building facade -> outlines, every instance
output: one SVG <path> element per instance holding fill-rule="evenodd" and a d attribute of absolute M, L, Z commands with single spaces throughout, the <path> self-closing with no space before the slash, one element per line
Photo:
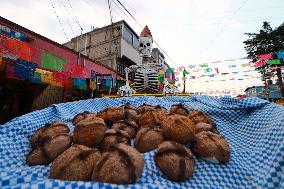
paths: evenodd
<path fill-rule="evenodd" d="M 66 101 L 66 97 L 72 93 L 72 86 L 66 87 L 66 83 L 72 84 L 74 78 L 80 77 L 83 81 L 93 77 L 94 74 L 108 75 L 113 78 L 124 78 L 118 73 L 112 69 L 91 59 L 47 38 L 25 28 L 0 16 L 0 98 L 0 124 L 12 118 L 29 112 L 35 110 L 44 108 L 52 104 L 59 103 Z M 59 75 L 63 77 L 55 77 Z"/>
<path fill-rule="evenodd" d="M 139 54 L 137 50 L 138 44 L 138 36 L 130 26 L 123 20 L 107 26 L 101 28 L 97 28 L 92 31 L 76 37 L 71 39 L 72 40 L 64 44 L 67 47 L 74 50 L 79 52 L 85 55 L 91 59 L 96 61 L 116 71 L 120 74 L 125 75 L 125 68 L 138 63 L 142 62 L 142 58 Z"/>

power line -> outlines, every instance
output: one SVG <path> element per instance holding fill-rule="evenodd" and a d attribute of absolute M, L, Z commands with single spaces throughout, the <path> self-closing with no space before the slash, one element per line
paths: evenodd
<path fill-rule="evenodd" d="M 249 0 L 243 0 L 241 4 L 233 13 L 229 19 L 230 22 L 233 18 L 241 9 L 247 2 Z M 220 36 L 226 27 L 228 25 L 224 25 L 221 29 L 220 32 L 218 32 L 216 36 L 209 41 L 210 45 L 211 44 L 215 43 L 215 39 Z M 204 55 L 205 51 L 209 49 L 208 47 L 210 46 L 208 44 L 207 47 L 204 51 L 204 48 L 200 54 L 203 55 Z"/>
<path fill-rule="evenodd" d="M 52 2 L 52 0 L 50 0 L 50 2 L 54 11 L 55 14 L 61 27 L 62 27 L 63 32 L 67 40 L 68 42 L 69 40 L 69 39 L 65 31 L 62 23 L 58 15 L 54 6 Z"/>
<path fill-rule="evenodd" d="M 116 0 L 112 0 L 112 1 L 119 10 L 128 18 L 129 18 L 129 15 L 126 14 L 115 1 Z M 117 14 L 122 18 L 118 13 Z M 114 11 L 116 10 L 114 9 L 113 9 Z"/>
<path fill-rule="evenodd" d="M 74 14 L 74 18 L 72 17 L 75 22 L 76 23 L 77 23 L 81 30 L 83 30 L 82 26 L 81 26 L 75 13 Z M 69 5 L 71 9 L 71 11 L 75 12 L 74 11 L 74 10 L 71 4 L 70 0 L 67 0 Z"/>
<path fill-rule="evenodd" d="M 76 35 L 74 31 L 73 28 L 70 23 L 68 17 L 66 16 L 65 18 L 68 25 L 72 32 L 75 37 Z M 66 10 L 67 10 L 64 4 L 61 0 L 56 1 L 58 2 L 58 4 L 62 11 L 63 13 L 63 11 L 62 4 L 63 6 L 65 9 Z M 68 14 L 68 11 L 67 12 Z"/>
<path fill-rule="evenodd" d="M 123 8 L 132 18 L 142 29 L 143 27 L 137 20 L 127 9 L 120 1 L 121 0 L 117 0 L 117 1 Z"/>
<path fill-rule="evenodd" d="M 131 17 L 140 27 L 142 30 L 143 28 L 143 27 L 138 21 L 128 10 L 121 2 L 122 1 L 118 0 L 117 1 L 122 7 Z M 169 59 L 169 60 L 177 66 L 177 63 L 167 54 L 155 40 L 153 40 L 154 42 L 158 47 Z"/>

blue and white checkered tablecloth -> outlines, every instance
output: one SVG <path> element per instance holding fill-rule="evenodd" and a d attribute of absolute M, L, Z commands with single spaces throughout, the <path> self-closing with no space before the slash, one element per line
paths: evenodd
<path fill-rule="evenodd" d="M 53 105 L 45 109 L 33 112 L 17 118 L 5 124 L 0 126 L 0 188 L 95 188 L 99 187 L 104 188 L 123 188 L 126 186 L 130 188 L 284 188 L 284 107 L 279 106 L 257 98 L 242 99 L 224 98 L 218 99 L 205 96 L 195 96 L 191 97 L 166 97 L 162 98 L 146 97 L 118 98 L 120 99 L 103 98 Z M 229 143 L 231 148 L 231 157 L 230 162 L 226 165 L 220 165 L 210 164 L 201 160 L 196 160 L 195 171 L 193 177 L 185 182 L 179 183 L 172 182 L 164 178 L 152 159 L 155 152 L 144 153 L 145 165 L 142 175 L 135 185 L 114 185 L 105 183 L 89 182 L 70 182 L 48 179 L 50 166 L 40 166 L 28 167 L 25 162 L 26 156 L 31 149 L 29 139 L 34 131 L 45 124 L 55 119 L 59 119 L 67 123 L 72 131 L 74 126 L 72 125 L 71 120 L 76 114 L 85 111 L 96 112 L 110 106 L 119 106 L 129 102 L 136 107 L 144 103 L 155 105 L 160 105 L 168 108 L 173 104 L 182 103 L 190 109 L 199 109 L 208 113 L 213 119 L 219 130 L 225 137 Z"/>

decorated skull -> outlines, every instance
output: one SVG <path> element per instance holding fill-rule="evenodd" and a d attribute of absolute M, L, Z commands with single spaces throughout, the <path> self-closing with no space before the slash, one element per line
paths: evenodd
<path fill-rule="evenodd" d="M 139 43 L 138 50 L 140 54 L 140 56 L 145 57 L 151 57 L 152 49 L 153 39 L 150 31 L 147 25 L 146 25 L 140 35 L 139 39 Z"/>

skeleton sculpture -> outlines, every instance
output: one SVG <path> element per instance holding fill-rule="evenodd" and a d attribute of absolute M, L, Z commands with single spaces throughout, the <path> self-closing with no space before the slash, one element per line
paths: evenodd
<path fill-rule="evenodd" d="M 135 72 L 135 77 L 134 79 L 135 83 L 133 87 L 137 93 L 157 93 L 158 91 L 158 79 L 157 74 L 159 70 L 163 69 L 162 65 L 160 65 L 156 63 L 151 62 L 151 58 L 153 39 L 150 31 L 147 25 L 145 27 L 141 33 L 139 39 L 139 44 L 138 51 L 142 57 L 142 63 L 125 68 L 126 78 L 126 85 L 122 87 L 119 88 L 119 92 L 121 96 L 132 96 L 130 95 L 134 93 L 133 92 L 129 84 L 128 75 L 131 72 Z M 168 84 L 167 88 L 171 87 L 171 90 L 162 90 L 166 92 L 172 91 L 172 85 Z"/>

